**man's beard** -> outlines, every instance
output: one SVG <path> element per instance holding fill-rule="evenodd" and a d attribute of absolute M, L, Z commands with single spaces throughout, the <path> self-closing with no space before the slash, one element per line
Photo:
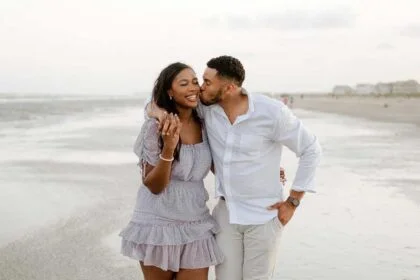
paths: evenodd
<path fill-rule="evenodd" d="M 220 88 L 217 93 L 212 99 L 208 100 L 203 100 L 202 95 L 201 93 L 200 95 L 200 100 L 202 104 L 208 106 L 213 105 L 221 101 L 222 91 Z"/>

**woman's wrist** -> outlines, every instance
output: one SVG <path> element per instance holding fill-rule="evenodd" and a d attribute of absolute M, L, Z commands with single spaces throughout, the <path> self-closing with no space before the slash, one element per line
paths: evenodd
<path fill-rule="evenodd" d="M 167 162 L 171 162 L 174 161 L 174 157 L 173 156 L 170 158 L 166 158 L 161 155 L 163 154 L 159 154 L 159 158 L 163 161 Z"/>
<path fill-rule="evenodd" d="M 164 145 L 164 146 L 161 152 L 161 155 L 163 158 L 170 159 L 173 157 L 175 149 L 173 148 L 168 147 Z"/>

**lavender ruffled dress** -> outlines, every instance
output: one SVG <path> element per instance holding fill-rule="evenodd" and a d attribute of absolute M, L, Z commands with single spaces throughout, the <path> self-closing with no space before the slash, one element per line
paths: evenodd
<path fill-rule="evenodd" d="M 203 180 L 210 170 L 212 160 L 206 134 L 203 128 L 203 142 L 191 145 L 181 145 L 180 154 L 180 161 L 173 161 L 170 183 L 160 194 L 154 195 L 146 186 L 141 185 L 137 194 L 137 199 L 133 215 L 130 222 L 120 234 L 122 241 L 121 251 L 123 255 L 141 261 L 146 265 L 156 266 L 164 270 L 178 271 L 183 268 L 188 269 L 201 268 L 219 264 L 223 261 L 223 256 L 215 241 L 214 234 L 218 232 L 219 228 L 217 224 L 210 214 L 206 203 L 208 196 Z M 152 165 L 156 165 L 159 160 L 160 150 L 158 146 L 158 130 L 156 120 L 150 119 L 145 121 L 134 147 L 134 151 L 138 156 L 141 163 L 145 161 Z"/>

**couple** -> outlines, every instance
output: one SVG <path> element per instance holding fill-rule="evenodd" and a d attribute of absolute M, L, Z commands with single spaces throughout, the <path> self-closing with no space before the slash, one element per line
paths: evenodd
<path fill-rule="evenodd" d="M 250 95 L 242 86 L 246 72 L 238 59 L 228 56 L 221 56 L 210 60 L 204 73 L 201 88 L 193 68 L 181 63 L 171 64 L 160 73 L 153 90 L 153 102 L 149 105 L 143 126 L 134 148 L 135 152 L 139 157 L 143 183 L 138 191 L 135 209 L 130 223 L 122 232 L 122 253 L 139 261 L 146 280 L 161 279 L 207 279 L 209 266 L 215 265 L 217 280 L 271 279 L 276 261 L 276 255 L 282 230 L 292 217 L 305 192 L 314 192 L 314 175 L 322 152 L 315 136 L 311 134 L 283 103 L 261 95 Z M 279 178 L 280 162 L 283 146 L 289 147 L 300 159 L 299 164 L 289 197 L 283 202 L 283 187 Z M 208 194 L 205 190 L 203 180 L 210 170 L 215 173 L 217 204 L 211 215 L 206 205 Z"/>

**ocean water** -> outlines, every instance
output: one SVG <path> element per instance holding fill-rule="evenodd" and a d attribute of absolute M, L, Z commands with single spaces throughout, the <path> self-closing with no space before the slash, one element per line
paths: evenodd
<path fill-rule="evenodd" d="M 139 181 L 139 175 L 132 146 L 143 121 L 142 100 L 136 97 L 28 96 L 0 95 L 0 279 L 139 279 L 140 273 L 137 263 L 120 255 L 118 231 L 129 221 Z M 316 133 L 323 147 L 324 154 L 317 178 L 318 193 L 306 195 L 301 206 L 283 233 L 275 279 L 420 279 L 420 150 L 418 144 L 420 133 L 417 127 L 411 125 L 375 122 L 336 115 L 297 110 L 296 114 Z M 298 159 L 290 152 L 286 152 L 281 164 L 286 168 L 289 188 Z M 213 194 L 213 176 L 206 177 L 206 187 Z M 209 207 L 213 206 L 216 201 L 210 198 Z M 212 271 L 209 279 L 215 279 Z"/>
<path fill-rule="evenodd" d="M 25 229 L 36 229 L 46 224 L 68 218 L 80 207 L 90 207 L 103 198 L 97 196 L 98 187 L 94 182 L 100 183 L 105 178 L 97 178 L 97 172 L 107 167 L 133 164 L 136 160 L 131 150 L 131 145 L 143 118 L 141 99 L 132 97 L 118 98 L 39 96 L 14 98 L 0 98 L 0 214 L 0 224 L 2 228 L 0 235 L 0 247 L 26 234 Z M 118 133 L 122 138 L 113 137 Z"/>

